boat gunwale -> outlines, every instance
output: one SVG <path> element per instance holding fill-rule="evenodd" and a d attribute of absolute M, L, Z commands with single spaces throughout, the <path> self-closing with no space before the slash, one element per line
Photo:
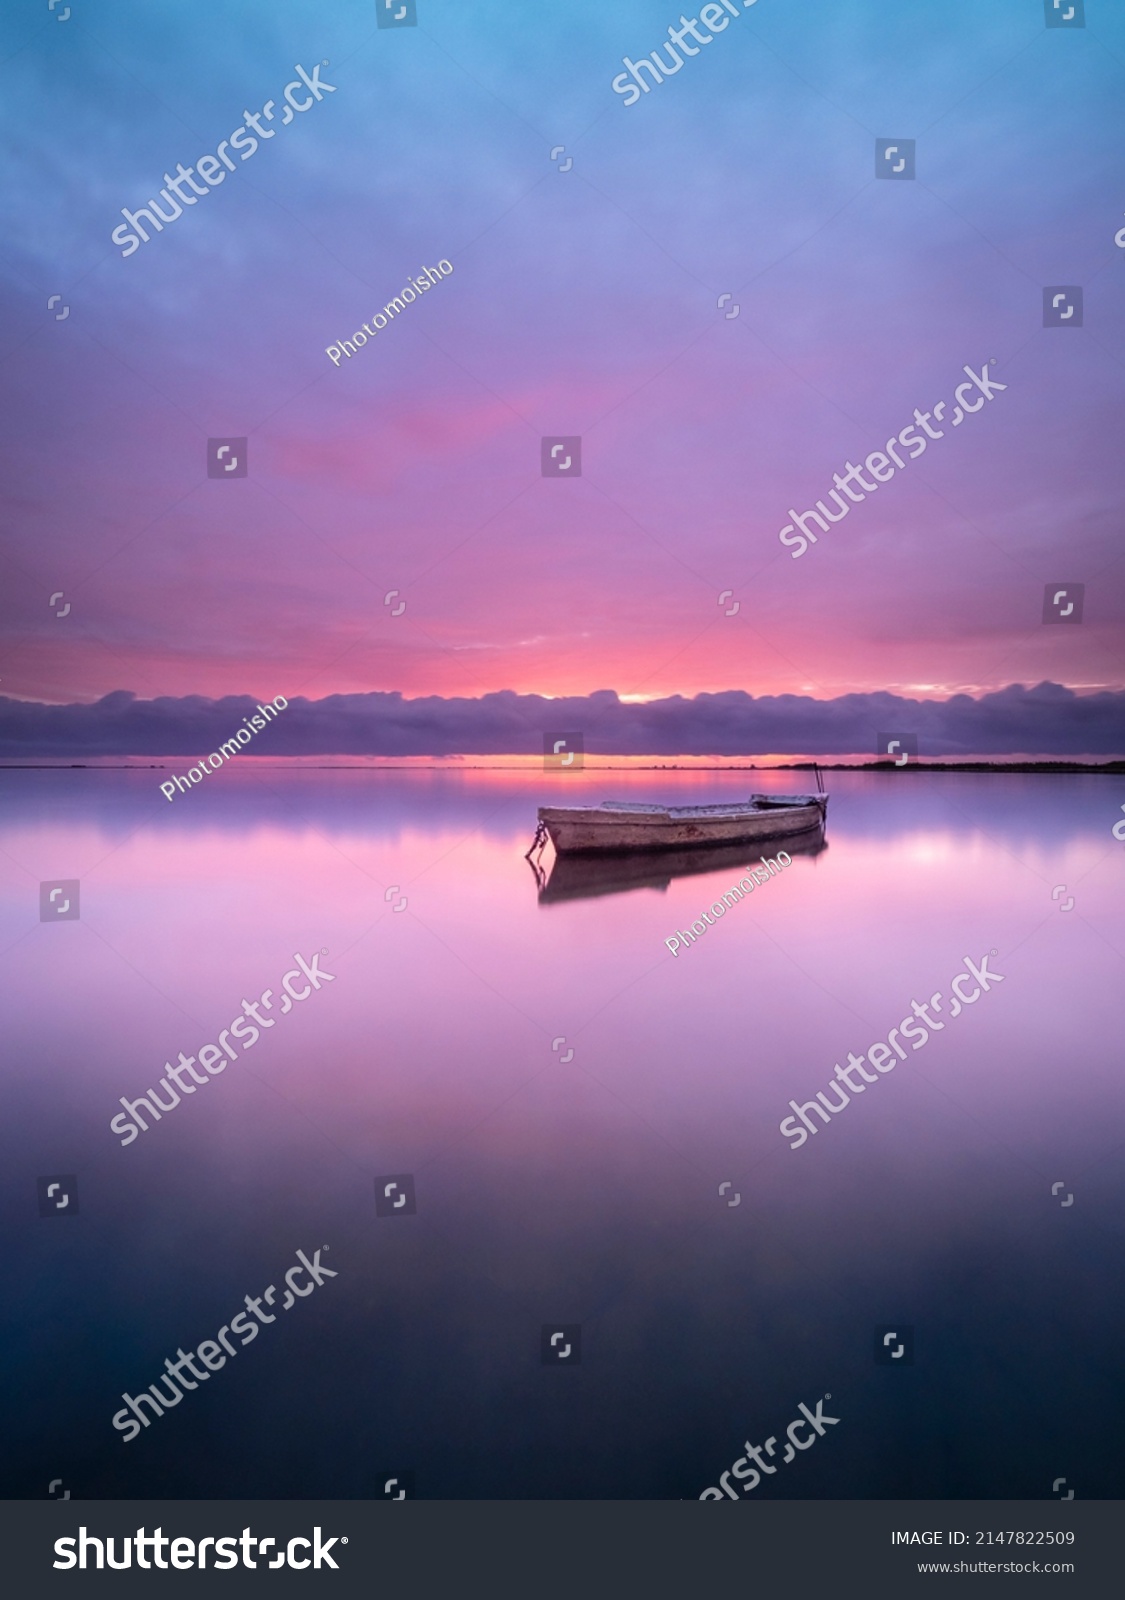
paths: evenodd
<path fill-rule="evenodd" d="M 614 826 L 626 821 L 636 824 L 665 824 L 674 825 L 697 820 L 723 822 L 755 819 L 791 817 L 798 812 L 818 812 L 822 817 L 826 814 L 828 795 L 818 794 L 761 806 L 742 803 L 679 807 L 660 806 L 646 807 L 641 804 L 604 802 L 599 806 L 542 806 L 537 809 L 540 821 L 581 822 L 595 825 Z"/>

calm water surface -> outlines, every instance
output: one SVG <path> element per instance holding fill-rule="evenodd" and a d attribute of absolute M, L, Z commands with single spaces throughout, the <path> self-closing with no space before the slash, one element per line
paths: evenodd
<path fill-rule="evenodd" d="M 1047 1497 L 1060 1475 L 1084 1498 L 1125 1494 L 1120 1450 L 1125 1072 L 1122 1049 L 1125 847 L 1112 839 L 1123 782 L 1102 777 L 834 773 L 826 849 L 802 854 L 675 959 L 663 943 L 745 872 L 729 858 L 683 876 L 642 868 L 551 880 L 542 894 L 525 860 L 537 805 L 564 795 L 700 801 L 801 785 L 788 774 L 335 772 L 257 768 L 247 758 L 169 806 L 153 772 L 3 772 L 0 853 L 7 1009 L 3 1129 L 5 1494 L 38 1497 L 60 1476 L 74 1496 L 371 1497 L 395 1474 L 423 1497 L 696 1497 L 739 1455 L 821 1400 L 839 1423 L 754 1491 L 756 1497 Z M 934 993 L 989 951 L 1002 981 L 794 1151 L 778 1130 L 781 1119 Z M 300 1248 L 337 1272 L 130 1443 L 110 1420 L 176 1353 L 199 1345 L 284 1274 Z M 334 980 L 286 1013 L 225 1071 L 123 1148 L 109 1120 L 264 992 L 315 951 Z M 38 921 L 39 882 L 80 879 L 81 920 Z M 79 1215 L 38 1217 L 37 1176 L 77 1176 Z M 581 1365 L 543 1364 L 543 1325 L 581 1325 Z M 414 1177 L 416 1213 L 376 1216 L 375 1177 Z M 912 1329 L 913 1365 L 875 1363 L 876 1328 Z"/>

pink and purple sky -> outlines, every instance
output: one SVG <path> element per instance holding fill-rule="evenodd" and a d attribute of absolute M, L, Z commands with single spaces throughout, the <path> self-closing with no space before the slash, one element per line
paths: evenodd
<path fill-rule="evenodd" d="M 418 27 L 378 31 L 369 5 L 242 4 L 206 39 L 181 0 L 158 9 L 118 3 L 65 28 L 8 19 L 21 64 L 3 113 L 18 131 L 13 226 L 4 255 L 7 513 L 3 693 L 22 701 L 89 704 L 122 689 L 141 698 L 390 694 L 474 700 L 497 692 L 578 698 L 609 687 L 627 701 L 714 694 L 944 698 L 1052 681 L 1082 695 L 1124 687 L 1121 408 L 1125 351 L 1125 253 L 1113 244 L 1124 206 L 1125 15 L 1091 18 L 1086 30 L 1044 30 L 1042 7 L 1017 0 L 892 8 L 867 0 L 760 0 L 657 89 L 627 108 L 610 79 L 666 36 L 673 9 L 634 1 L 549 8 L 420 0 Z M 987 362 L 1006 389 L 794 561 L 777 532 L 866 456 Z M 127 260 L 109 240 L 123 207 L 139 207 L 293 78 L 320 61 L 331 92 Z M 455 271 L 339 369 L 323 353 L 441 257 Z M 219 435 L 249 438 L 246 478 L 209 480 L 205 444 Z M 914 181 L 875 178 L 876 138 L 916 139 Z M 1045 584 L 1085 583 L 1081 625 L 1041 623 Z M 541 477 L 540 440 L 581 435 L 581 478 Z M 1082 286 L 1083 326 L 1043 328 L 1044 286 Z"/>

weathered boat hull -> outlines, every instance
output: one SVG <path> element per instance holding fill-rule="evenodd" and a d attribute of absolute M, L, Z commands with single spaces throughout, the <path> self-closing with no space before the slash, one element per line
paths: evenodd
<path fill-rule="evenodd" d="M 777 797 L 754 797 L 758 804 L 685 807 L 605 806 L 598 808 L 539 807 L 538 815 L 559 855 L 642 850 L 662 851 L 725 846 L 786 837 L 818 827 L 825 818 L 827 796 L 796 796 L 790 804 Z"/>

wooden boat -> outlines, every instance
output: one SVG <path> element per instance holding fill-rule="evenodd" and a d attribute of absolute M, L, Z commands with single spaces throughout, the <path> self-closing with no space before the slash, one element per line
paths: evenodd
<path fill-rule="evenodd" d="M 757 844 L 722 845 L 705 849 L 687 847 L 678 850 L 572 853 L 554 856 L 549 871 L 531 861 L 538 888 L 538 902 L 542 906 L 634 891 L 666 893 L 672 881 L 684 877 L 729 873 L 738 878 L 777 848 L 765 840 Z M 790 855 L 816 857 L 829 847 L 819 824 L 806 832 L 786 837 L 784 848 Z"/>
<path fill-rule="evenodd" d="M 537 839 L 545 832 L 558 854 L 645 850 L 679 850 L 689 847 L 714 847 L 788 837 L 824 824 L 829 796 L 820 790 L 812 794 L 782 795 L 753 794 L 746 800 L 699 806 L 663 806 L 647 802 L 603 802 L 599 807 L 539 807 Z"/>

